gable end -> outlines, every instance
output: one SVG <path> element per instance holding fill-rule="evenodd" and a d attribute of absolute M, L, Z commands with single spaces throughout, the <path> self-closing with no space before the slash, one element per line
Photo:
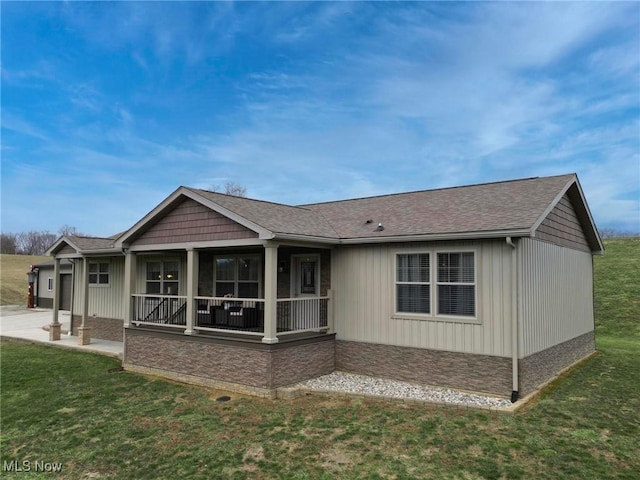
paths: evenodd
<path fill-rule="evenodd" d="M 257 238 L 259 234 L 191 199 L 184 199 L 165 215 L 148 228 L 132 241 L 130 245 L 152 245 L 159 244 L 180 243 Z"/>
<path fill-rule="evenodd" d="M 590 252 L 591 250 L 580 221 L 577 215 L 574 207 L 567 193 L 566 193 L 542 222 L 535 233 L 535 237 L 541 240 L 582 251 Z"/>

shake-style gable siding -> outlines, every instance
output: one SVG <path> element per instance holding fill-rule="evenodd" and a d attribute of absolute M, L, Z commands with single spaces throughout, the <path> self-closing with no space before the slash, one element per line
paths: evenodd
<path fill-rule="evenodd" d="M 504 240 L 488 240 L 475 242 L 443 242 L 344 247 L 336 248 L 332 254 L 332 283 L 334 291 L 334 316 L 338 340 L 362 342 L 499 356 L 509 356 L 511 352 L 511 290 L 511 251 Z M 454 321 L 394 318 L 395 260 L 396 252 L 407 249 L 453 251 L 468 249 L 476 251 L 476 269 L 477 291 L 476 303 L 478 324 Z"/>
<path fill-rule="evenodd" d="M 226 240 L 252 238 L 258 237 L 256 233 L 220 214 L 190 199 L 185 199 L 132 242 L 133 245 L 149 245 L 193 242 L 215 240 Z"/>
<path fill-rule="evenodd" d="M 518 245 L 520 252 L 519 258 L 520 294 L 521 304 L 519 338 L 520 359 L 594 330 L 593 301 L 593 274 L 591 254 L 533 239 L 523 238 Z"/>
<path fill-rule="evenodd" d="M 56 253 L 61 254 L 75 254 L 77 253 L 75 249 L 69 245 L 66 245 Z"/>
<path fill-rule="evenodd" d="M 536 238 L 559 245 L 587 252 L 591 251 L 572 203 L 566 193 L 536 230 Z"/>

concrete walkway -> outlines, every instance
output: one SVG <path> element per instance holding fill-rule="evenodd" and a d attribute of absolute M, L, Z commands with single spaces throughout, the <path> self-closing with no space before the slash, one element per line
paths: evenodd
<path fill-rule="evenodd" d="M 0 336 L 3 337 L 67 348 L 106 355 L 122 359 L 123 355 L 123 343 L 98 339 L 92 339 L 89 345 L 82 346 L 78 344 L 78 337 L 68 335 L 70 323 L 69 312 L 59 312 L 59 320 L 62 325 L 63 334 L 60 341 L 49 341 L 49 330 L 45 330 L 52 321 L 52 311 L 47 309 L 27 309 L 23 306 L 0 306 Z"/>

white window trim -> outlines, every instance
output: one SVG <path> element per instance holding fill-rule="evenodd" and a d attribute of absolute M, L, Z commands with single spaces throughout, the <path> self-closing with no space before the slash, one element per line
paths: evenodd
<path fill-rule="evenodd" d="M 213 292 L 215 297 L 216 288 L 218 280 L 217 279 L 217 270 L 216 272 L 217 259 L 224 258 L 235 258 L 235 266 L 233 284 L 234 282 L 234 290 L 238 292 L 238 285 L 241 283 L 257 283 L 253 281 L 242 281 L 238 280 L 238 272 L 237 268 L 238 264 L 237 262 L 239 258 L 255 258 L 258 262 L 258 296 L 255 300 L 259 300 L 263 298 L 263 277 L 262 273 L 263 265 L 262 255 L 255 253 L 246 254 L 238 253 L 240 254 L 218 255 L 214 255 L 213 266 Z M 224 283 L 231 283 L 231 280 L 228 281 L 220 280 Z M 245 297 L 237 297 L 241 299 Z"/>
<path fill-rule="evenodd" d="M 100 272 L 98 266 L 98 272 L 92 273 L 94 272 L 87 272 L 87 280 L 89 287 L 94 288 L 109 288 L 111 284 L 111 262 L 105 261 L 91 261 L 88 263 L 90 271 L 90 265 L 97 265 L 104 264 L 108 265 L 108 272 Z M 97 279 L 99 280 L 99 274 L 106 274 L 108 277 L 108 283 L 94 283 L 89 280 L 91 274 L 98 275 Z"/>
<path fill-rule="evenodd" d="M 479 303 L 478 299 L 479 291 L 478 287 L 480 275 L 479 268 L 479 248 L 475 247 L 445 247 L 420 248 L 402 249 L 392 251 L 393 258 L 392 267 L 393 268 L 392 275 L 393 289 L 392 298 L 392 314 L 391 318 L 395 320 L 416 320 L 441 322 L 477 324 L 482 323 L 479 311 Z M 440 284 L 437 277 L 438 253 L 474 253 L 474 278 L 475 316 L 466 316 L 438 314 L 438 288 Z M 431 314 L 411 313 L 397 312 L 397 290 L 396 285 L 397 259 L 399 254 L 415 254 L 418 253 L 424 253 L 429 254 L 430 258 L 430 308 Z M 465 283 L 460 283 L 463 285 L 470 285 Z"/>
<path fill-rule="evenodd" d="M 53 277 L 48 277 L 47 280 L 47 291 L 53 291 Z"/>

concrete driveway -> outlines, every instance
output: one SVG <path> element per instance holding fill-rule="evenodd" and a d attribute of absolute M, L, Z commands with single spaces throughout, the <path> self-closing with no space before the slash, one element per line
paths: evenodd
<path fill-rule="evenodd" d="M 78 344 L 78 338 L 67 334 L 70 324 L 69 312 L 60 311 L 58 320 L 62 325 L 63 334 L 60 341 L 50 341 L 48 331 L 43 328 L 52 322 L 53 315 L 51 310 L 43 309 L 27 309 L 23 306 L 0 306 L 0 336 L 66 348 L 70 348 L 122 358 L 123 350 L 123 343 L 98 339 L 93 339 L 89 345 L 82 346 Z"/>

